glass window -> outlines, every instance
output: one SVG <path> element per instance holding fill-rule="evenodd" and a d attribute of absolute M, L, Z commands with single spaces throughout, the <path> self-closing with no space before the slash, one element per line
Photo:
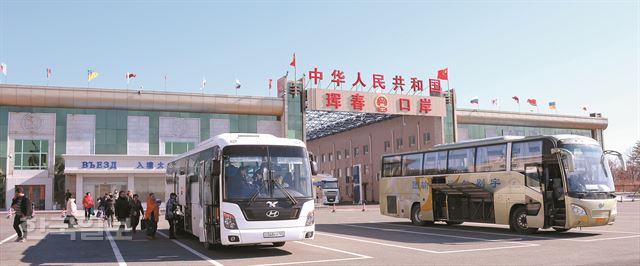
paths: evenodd
<path fill-rule="evenodd" d="M 422 152 L 417 154 L 410 154 L 402 156 L 402 175 L 405 176 L 412 176 L 421 175 L 422 173 L 422 166 L 423 156 Z"/>
<path fill-rule="evenodd" d="M 537 141 L 533 141 L 516 143 L 512 143 L 511 168 L 512 171 L 525 172 L 526 166 L 529 164 L 542 164 L 542 139 Z"/>
<path fill-rule="evenodd" d="M 140 195 L 141 200 L 145 199 L 149 193 L 153 193 L 157 199 L 165 200 L 165 179 L 157 177 L 144 177 L 136 176 L 134 179 L 134 183 L 135 193 Z"/>
<path fill-rule="evenodd" d="M 384 141 L 384 151 L 387 152 L 389 151 L 391 146 L 390 145 L 390 141 Z"/>
<path fill-rule="evenodd" d="M 399 149 L 403 147 L 403 139 L 401 138 L 397 138 L 396 141 L 396 149 Z"/>
<path fill-rule="evenodd" d="M 350 156 L 349 149 L 345 149 L 344 152 L 344 154 L 345 158 L 349 158 Z"/>
<path fill-rule="evenodd" d="M 447 173 L 463 173 L 474 172 L 474 156 L 475 148 L 468 148 L 464 149 L 450 150 L 448 156 L 448 168 Z"/>
<path fill-rule="evenodd" d="M 424 163 L 424 174 L 430 175 L 437 174 L 445 174 L 447 166 L 447 151 L 440 151 L 438 152 L 430 152 L 425 154 Z"/>
<path fill-rule="evenodd" d="M 415 136 L 409 136 L 409 146 L 412 147 L 416 145 L 416 140 Z"/>
<path fill-rule="evenodd" d="M 354 157 L 360 156 L 359 155 L 359 149 L 360 148 L 356 147 L 354 149 L 353 155 L 354 153 Z"/>
<path fill-rule="evenodd" d="M 363 152 L 366 156 L 369 152 L 369 147 L 368 145 L 364 145 L 363 148 Z"/>
<path fill-rule="evenodd" d="M 330 162 L 333 161 L 333 153 L 329 153 L 328 158 L 328 159 Z"/>
<path fill-rule="evenodd" d="M 48 156 L 48 140 L 15 140 L 14 153 L 14 170 L 44 170 L 48 168 L 47 158 Z"/>
<path fill-rule="evenodd" d="M 342 155 L 341 151 L 337 151 L 336 154 L 336 158 L 337 160 L 341 160 L 342 159 Z"/>
<path fill-rule="evenodd" d="M 401 176 L 401 156 L 397 155 L 395 156 L 387 156 L 383 157 L 383 177 Z"/>
<path fill-rule="evenodd" d="M 342 177 L 342 170 L 343 169 L 339 168 L 337 170 L 337 176 L 338 178 Z"/>
<path fill-rule="evenodd" d="M 364 174 L 367 175 L 369 174 L 370 170 L 370 164 L 369 166 L 368 164 L 364 166 Z"/>
<path fill-rule="evenodd" d="M 502 145 L 498 145 L 479 147 L 477 149 L 476 172 L 483 172 L 506 171 L 506 144 L 500 144 Z"/>
<path fill-rule="evenodd" d="M 170 155 L 181 154 L 186 152 L 189 151 L 195 147 L 195 144 L 191 142 L 165 142 L 165 153 L 166 155 Z"/>
<path fill-rule="evenodd" d="M 321 155 L 321 160 L 322 162 L 326 162 L 326 157 L 324 153 Z"/>
<path fill-rule="evenodd" d="M 430 140 L 431 137 L 429 132 L 425 132 L 424 134 L 423 132 L 423 144 L 427 144 Z"/>

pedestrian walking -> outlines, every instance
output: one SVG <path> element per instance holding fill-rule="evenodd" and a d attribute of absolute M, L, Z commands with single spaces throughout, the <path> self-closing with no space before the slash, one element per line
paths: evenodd
<path fill-rule="evenodd" d="M 177 195 L 176 193 L 171 193 L 169 199 L 166 204 L 165 217 L 165 218 L 169 223 L 169 238 L 171 239 L 175 239 L 175 223 L 177 218 L 178 218 L 176 213 L 178 208 Z"/>
<path fill-rule="evenodd" d="M 65 224 L 66 222 L 68 224 L 68 228 L 74 228 L 74 226 L 78 224 L 77 221 L 77 207 L 74 196 L 72 194 L 67 201 L 66 211 Z"/>
<path fill-rule="evenodd" d="M 130 217 L 132 234 L 136 234 L 136 228 L 138 225 L 140 221 L 141 216 L 144 215 L 144 211 L 140 200 L 138 194 L 134 194 L 131 203 L 130 213 L 131 211 Z"/>
<path fill-rule="evenodd" d="M 17 234 L 16 242 L 27 242 L 27 221 L 33 214 L 33 210 L 31 202 L 29 198 L 25 196 L 24 191 L 22 187 L 16 187 L 15 190 L 15 196 L 12 201 L 11 206 L 13 210 L 15 215 L 14 220 L 13 227 Z"/>
<path fill-rule="evenodd" d="M 91 215 L 93 215 L 94 200 L 92 197 L 90 192 L 87 192 L 84 197 L 82 202 L 83 204 L 85 215 L 85 222 L 90 220 Z"/>
<path fill-rule="evenodd" d="M 123 235 L 125 230 L 128 226 L 130 220 L 129 218 L 131 213 L 131 209 L 130 202 L 128 197 L 124 191 L 120 191 L 119 196 L 115 204 L 115 214 L 120 224 L 118 229 L 120 234 Z"/>
<path fill-rule="evenodd" d="M 157 230 L 157 226 L 159 215 L 159 200 L 156 200 L 154 193 L 150 193 L 147 199 L 147 209 L 145 213 L 145 220 L 147 220 L 146 225 L 147 229 L 146 231 L 148 239 L 155 239 L 155 235 Z"/>
<path fill-rule="evenodd" d="M 69 189 L 67 189 L 65 193 L 65 207 L 66 209 L 66 205 L 68 200 L 72 195 Z"/>
<path fill-rule="evenodd" d="M 115 212 L 115 200 L 113 197 L 113 195 L 109 194 L 105 201 L 105 219 L 107 223 L 107 227 L 113 227 L 114 216 Z"/>

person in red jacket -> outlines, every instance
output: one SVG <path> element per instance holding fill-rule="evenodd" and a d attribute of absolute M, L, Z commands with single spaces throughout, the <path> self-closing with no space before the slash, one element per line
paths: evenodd
<path fill-rule="evenodd" d="M 91 192 L 87 192 L 83 199 L 82 203 L 85 211 L 85 221 L 88 221 L 93 213 L 94 201 L 90 193 Z"/>

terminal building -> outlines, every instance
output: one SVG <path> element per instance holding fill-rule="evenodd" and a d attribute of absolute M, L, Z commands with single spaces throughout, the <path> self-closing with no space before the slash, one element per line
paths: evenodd
<path fill-rule="evenodd" d="M 561 134 L 573 134 L 591 137 L 603 144 L 603 130 L 607 128 L 608 120 L 595 114 L 590 117 L 478 110 L 456 109 L 456 123 L 446 117 L 341 113 L 317 111 L 308 111 L 307 146 L 310 151 L 317 155 L 319 172 L 332 175 L 339 180 L 340 197 L 343 202 L 358 202 L 360 192 L 365 202 L 378 202 L 378 184 L 381 174 L 381 157 L 386 154 L 425 150 L 439 144 L 452 142 L 452 134 L 456 134 L 459 141 L 509 135 L 522 136 Z M 362 189 L 353 189 L 357 186 L 353 172 L 354 166 L 359 166 Z M 447 103 L 448 116 L 451 116 L 451 105 Z M 455 130 L 451 127 L 455 124 Z"/>
<path fill-rule="evenodd" d="M 35 205 L 35 209 L 59 209 L 63 207 L 67 190 L 79 199 L 88 191 L 96 198 L 114 190 L 130 191 L 142 195 L 153 191 L 159 199 L 165 199 L 165 164 L 175 155 L 185 152 L 211 136 L 222 133 L 268 133 L 276 136 L 303 139 L 304 133 L 300 97 L 257 97 L 111 89 L 102 89 L 0 84 L 0 209 L 9 208 L 16 186 L 22 186 Z"/>

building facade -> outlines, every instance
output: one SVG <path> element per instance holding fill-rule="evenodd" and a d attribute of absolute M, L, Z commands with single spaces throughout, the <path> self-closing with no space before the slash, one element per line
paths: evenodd
<path fill-rule="evenodd" d="M 335 130 L 330 134 L 309 134 L 306 147 L 318 157 L 319 173 L 330 174 L 339 179 L 340 198 L 346 202 L 356 201 L 353 196 L 359 194 L 353 182 L 353 166 L 360 165 L 363 199 L 369 202 L 378 202 L 378 183 L 380 176 L 382 155 L 387 154 L 424 150 L 449 141 L 454 131 L 449 128 L 453 125 L 447 117 L 385 116 L 376 119 L 370 119 L 371 123 L 350 127 L 345 122 L 340 125 L 344 130 Z M 591 137 L 603 144 L 602 132 L 608 126 L 608 119 L 599 117 L 586 117 L 525 113 L 456 109 L 457 126 L 455 131 L 459 141 L 507 135 L 523 136 L 561 134 L 573 134 Z"/>
<path fill-rule="evenodd" d="M 161 199 L 167 198 L 165 191 L 165 167 L 170 158 L 191 149 L 200 142 L 216 134 L 241 132 L 252 133 L 266 133 L 281 137 L 302 138 L 304 133 L 300 105 L 300 97 L 254 97 L 127 90 L 32 86 L 1 84 L 0 89 L 0 187 L 0 208 L 8 208 L 16 186 L 22 186 L 34 203 L 37 209 L 58 209 L 63 208 L 66 190 L 80 198 L 89 191 L 95 198 L 109 192 L 127 190 L 143 195 L 153 192 Z M 291 111 L 287 106 L 299 106 Z"/>

